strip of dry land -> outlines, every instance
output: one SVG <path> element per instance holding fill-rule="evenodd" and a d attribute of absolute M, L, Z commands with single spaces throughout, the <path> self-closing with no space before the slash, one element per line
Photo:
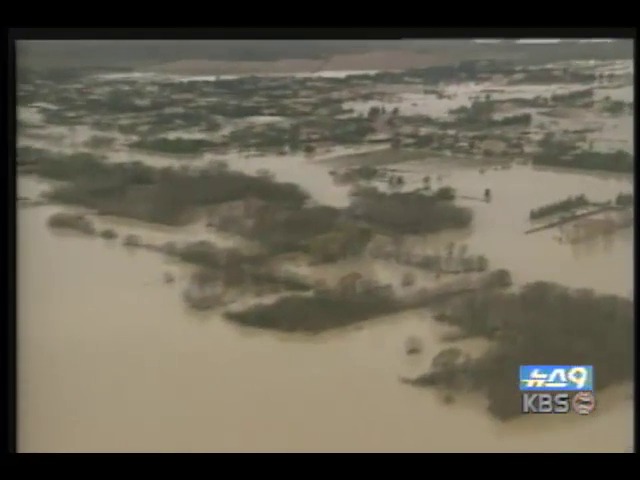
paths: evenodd
<path fill-rule="evenodd" d="M 340 54 L 322 59 L 283 59 L 272 61 L 232 61 L 188 59 L 145 67 L 145 71 L 178 74 L 204 75 L 209 74 L 217 75 L 226 74 L 255 74 L 259 73 L 278 74 L 305 73 L 323 71 L 355 71 L 378 70 L 401 70 L 451 64 L 463 60 L 478 58 L 478 52 L 469 52 L 465 51 L 455 52 L 424 53 L 402 50 L 386 50 L 358 53 Z"/>

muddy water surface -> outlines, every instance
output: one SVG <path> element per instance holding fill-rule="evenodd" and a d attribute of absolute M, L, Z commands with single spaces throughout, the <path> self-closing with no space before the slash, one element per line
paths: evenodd
<path fill-rule="evenodd" d="M 163 259 L 147 251 L 130 252 L 106 241 L 52 233 L 45 226 L 47 216 L 56 209 L 41 207 L 20 209 L 18 224 L 19 257 L 18 261 L 19 447 L 21 451 L 550 451 L 622 451 L 630 444 L 632 435 L 632 406 L 621 390 L 601 395 L 601 411 L 589 417 L 528 418 L 503 426 L 486 415 L 482 399 L 464 399 L 457 404 L 445 407 L 433 392 L 400 385 L 398 376 L 417 374 L 437 351 L 438 331 L 422 312 L 414 311 L 356 328 L 315 337 L 286 336 L 240 328 L 213 316 L 187 313 L 179 294 L 179 286 L 162 283 Z M 427 341 L 424 357 L 406 359 L 402 347 L 405 338 L 415 333 Z"/>
<path fill-rule="evenodd" d="M 418 186 L 424 175 L 443 176 L 438 184 L 454 186 L 460 195 L 481 198 L 486 187 L 492 190 L 492 203 L 475 200 L 461 200 L 460 204 L 465 204 L 474 211 L 473 225 L 467 232 L 461 231 L 433 235 L 425 240 L 425 244 L 434 248 L 442 248 L 450 241 L 466 243 L 471 253 L 487 255 L 494 268 L 508 268 L 518 283 L 540 280 L 554 281 L 576 288 L 585 287 L 622 295 L 629 295 L 633 288 L 633 229 L 621 230 L 608 237 L 597 238 L 592 241 L 576 245 L 558 243 L 559 230 L 551 229 L 527 235 L 523 233 L 533 225 L 528 219 L 530 210 L 572 196 L 584 194 L 593 201 L 613 200 L 618 193 L 633 191 L 633 181 L 631 176 L 594 173 L 586 174 L 557 169 L 536 169 L 526 166 L 514 166 L 506 170 L 489 170 L 482 174 L 476 169 L 450 169 L 444 164 L 426 166 L 417 162 L 399 166 L 409 181 L 406 188 Z"/>
<path fill-rule="evenodd" d="M 59 207 L 21 207 L 18 214 L 18 338 L 19 450 L 24 451 L 202 452 L 217 451 L 545 451 L 622 452 L 633 443 L 633 410 L 627 385 L 598 395 L 599 409 L 591 416 L 536 416 L 502 424 L 491 418 L 481 397 L 461 398 L 453 405 L 444 405 L 435 392 L 402 385 L 398 377 L 420 374 L 442 346 L 439 339 L 443 332 L 425 310 L 406 312 L 359 326 L 314 337 L 285 335 L 240 328 L 213 314 L 195 314 L 185 309 L 180 294 L 186 276 L 179 274 L 177 284 L 167 285 L 162 282 L 164 271 L 180 271 L 180 267 L 151 252 L 126 250 L 117 242 L 51 232 L 45 222 Z M 557 243 L 555 229 L 525 236 L 530 208 L 582 193 L 594 200 L 607 200 L 632 189 L 631 177 L 531 169 L 526 166 L 480 174 L 477 169 L 421 162 L 398 165 L 407 181 L 407 188 L 418 186 L 424 175 L 443 176 L 435 185 L 453 185 L 461 196 L 481 197 L 485 188 L 491 188 L 494 201 L 461 200 L 476 213 L 470 229 L 417 239 L 427 250 L 441 250 L 450 241 L 467 243 L 471 254 L 486 254 L 493 267 L 509 268 L 518 284 L 536 280 L 547 280 L 629 296 L 633 288 L 633 232 L 629 229 L 575 246 Z M 224 158 L 234 168 L 253 173 L 262 167 L 271 170 L 279 180 L 298 183 L 322 203 L 344 207 L 348 201 L 348 188 L 335 185 L 324 166 L 312 165 L 303 157 L 205 156 L 191 160 L 134 152 L 120 145 L 108 153 L 112 161 L 140 160 L 153 165 L 205 164 L 215 158 Z M 233 244 L 198 224 L 181 231 L 102 217 L 96 220 L 99 226 L 112 226 L 122 233 L 135 233 L 150 241 L 211 239 Z M 454 98 L 435 103 L 433 96 L 402 98 L 399 106 L 434 115 L 468 102 L 470 95 L 482 95 L 483 85 L 448 91 Z M 31 140 L 31 145 L 75 151 L 95 132 L 78 128 L 60 145 Z M 18 195 L 35 198 L 51 184 L 28 178 L 20 180 Z M 407 358 L 402 348 L 409 334 L 426 342 L 423 354 Z M 400 270 L 386 262 L 371 262 L 372 273 L 390 281 Z M 544 93 L 516 86 L 493 96 L 533 96 Z M 464 345 L 477 355 L 487 346 L 475 341 Z M 35 112 L 26 110 L 26 119 L 38 122 Z M 336 266 L 336 270 L 359 267 L 355 264 Z"/>

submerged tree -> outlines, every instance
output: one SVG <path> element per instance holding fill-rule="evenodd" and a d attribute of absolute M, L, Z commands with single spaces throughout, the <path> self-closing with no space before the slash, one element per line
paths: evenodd
<path fill-rule="evenodd" d="M 526 285 L 518 292 L 480 291 L 459 299 L 438 314 L 437 319 L 459 327 L 466 335 L 491 338 L 494 344 L 483 356 L 473 360 L 459 361 L 461 355 L 450 348 L 436 355 L 431 371 L 411 382 L 417 385 L 438 386 L 447 391 L 468 388 L 485 394 L 489 402 L 489 413 L 505 421 L 520 415 L 517 386 L 512 385 L 520 365 L 536 363 L 553 364 L 590 364 L 598 371 L 598 385 L 600 389 L 633 379 L 634 361 L 633 332 L 634 326 L 633 303 L 630 299 L 611 295 L 599 295 L 589 289 L 573 289 L 547 282 L 536 282 Z"/>

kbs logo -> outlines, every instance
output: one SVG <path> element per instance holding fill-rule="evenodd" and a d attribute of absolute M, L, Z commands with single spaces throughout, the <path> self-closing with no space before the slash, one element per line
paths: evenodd
<path fill-rule="evenodd" d="M 577 391 L 593 391 L 593 384 L 594 382 L 592 366 L 573 366 L 551 365 L 521 365 L 519 378 L 520 384 L 520 391 L 554 391 L 558 392 Z"/>
<path fill-rule="evenodd" d="M 581 415 L 589 415 L 595 408 L 596 404 L 593 392 L 594 379 L 592 366 L 533 365 L 521 365 L 520 370 L 519 383 L 522 394 L 521 412 L 525 414 L 550 413 L 563 414 L 568 413 L 572 410 Z"/>
<path fill-rule="evenodd" d="M 526 393 L 522 395 L 522 414 L 552 413 L 563 414 L 570 412 L 571 399 L 568 393 L 558 393 L 554 394 L 546 393 Z"/>
<path fill-rule="evenodd" d="M 595 397 L 591 392 L 584 391 L 576 393 L 572 398 L 570 393 L 522 393 L 522 401 L 521 410 L 523 414 L 564 414 L 568 413 L 572 410 L 576 413 L 582 415 L 589 415 L 595 408 Z"/>

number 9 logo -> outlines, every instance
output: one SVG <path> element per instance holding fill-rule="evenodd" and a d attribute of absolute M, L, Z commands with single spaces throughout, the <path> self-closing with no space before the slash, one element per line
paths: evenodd
<path fill-rule="evenodd" d="M 576 385 L 578 389 L 583 388 L 587 381 L 588 373 L 587 369 L 583 367 L 574 367 L 568 371 L 567 375 L 567 379 L 572 383 Z"/>

